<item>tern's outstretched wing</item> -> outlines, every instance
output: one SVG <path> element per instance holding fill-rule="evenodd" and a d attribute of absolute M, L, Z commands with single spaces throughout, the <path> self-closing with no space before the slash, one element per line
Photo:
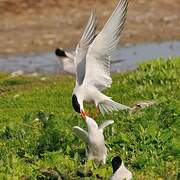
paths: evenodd
<path fill-rule="evenodd" d="M 117 46 L 119 39 L 120 34 L 123 29 L 126 16 L 127 8 L 128 4 L 127 0 L 120 0 L 120 1 L 110 17 L 100 33 L 99 33 L 91 44 L 88 50 L 86 57 L 86 71 L 84 81 L 83 83 L 87 83 L 93 85 L 99 89 L 100 90 L 102 90 L 106 88 L 111 86 L 112 80 L 110 76 L 110 57 Z"/>
<path fill-rule="evenodd" d="M 87 51 L 90 45 L 94 39 L 95 35 L 96 25 L 96 16 L 95 11 L 92 11 L 87 24 L 85 28 L 84 32 L 76 48 L 75 62 L 76 74 L 76 83 L 77 85 L 81 85 L 84 79 L 85 74 L 86 58 Z"/>
<path fill-rule="evenodd" d="M 112 120 L 108 120 L 104 121 L 101 125 L 100 123 L 99 130 L 100 128 L 103 132 L 103 129 L 110 125 L 114 123 L 114 121 Z"/>
<path fill-rule="evenodd" d="M 79 137 L 86 143 L 88 143 L 88 133 L 84 130 L 81 128 L 77 126 L 74 126 L 73 128 L 73 132 Z"/>

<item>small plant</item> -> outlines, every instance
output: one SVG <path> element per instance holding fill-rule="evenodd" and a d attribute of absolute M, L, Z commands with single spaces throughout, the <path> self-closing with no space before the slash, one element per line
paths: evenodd
<path fill-rule="evenodd" d="M 8 80 L 4 80 L 2 84 L 5 86 L 10 86 L 19 85 L 23 85 L 31 82 L 29 80 L 21 79 L 6 79 Z"/>

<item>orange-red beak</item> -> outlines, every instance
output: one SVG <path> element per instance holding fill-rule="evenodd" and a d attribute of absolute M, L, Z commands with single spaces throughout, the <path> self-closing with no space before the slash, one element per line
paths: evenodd
<path fill-rule="evenodd" d="M 81 115 L 83 119 L 86 119 L 86 115 L 85 111 L 81 111 Z"/>

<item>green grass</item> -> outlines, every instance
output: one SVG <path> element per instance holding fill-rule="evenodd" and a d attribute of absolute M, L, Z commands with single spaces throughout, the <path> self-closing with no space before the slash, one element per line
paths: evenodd
<path fill-rule="evenodd" d="M 115 112 L 104 117 L 100 114 L 96 120 L 100 122 L 106 119 L 113 119 L 115 122 L 113 126 L 106 129 L 105 134 L 106 143 L 108 148 L 108 156 L 106 165 L 98 165 L 86 160 L 85 153 L 85 145 L 72 132 L 72 126 L 78 125 L 84 128 L 87 127 L 79 115 L 74 112 L 71 105 L 71 95 L 75 82 L 73 77 L 69 76 L 54 76 L 43 79 L 40 77 L 28 77 L 28 76 L 12 78 L 7 74 L 0 74 L 0 175 L 0 179 L 17 179 L 21 178 L 40 179 L 48 179 L 47 173 L 41 173 L 49 168 L 53 168 L 55 173 L 59 173 L 63 179 L 79 179 L 83 176 L 87 179 L 106 179 L 112 174 L 111 163 L 112 158 L 116 155 L 120 155 L 125 162 L 126 166 L 132 171 L 135 179 L 166 179 L 170 180 L 176 179 L 177 174 L 180 149 L 179 137 L 180 103 L 180 57 L 173 60 L 157 60 L 139 65 L 138 69 L 135 71 L 117 74 L 113 74 L 113 87 L 104 92 L 115 100 L 130 106 L 139 101 L 146 100 L 155 100 L 156 104 L 150 107 L 143 109 L 131 114 L 127 112 Z"/>

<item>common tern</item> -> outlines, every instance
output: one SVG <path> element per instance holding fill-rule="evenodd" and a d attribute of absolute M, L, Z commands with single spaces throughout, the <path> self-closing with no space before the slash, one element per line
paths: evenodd
<path fill-rule="evenodd" d="M 104 128 L 114 123 L 114 121 L 112 120 L 107 120 L 105 121 L 98 127 L 97 123 L 91 118 L 87 116 L 86 115 L 85 120 L 87 125 L 88 131 L 86 131 L 83 129 L 77 126 L 74 126 L 73 128 L 73 132 L 85 142 L 87 146 L 87 150 L 86 153 L 89 160 L 94 160 L 98 162 L 101 162 L 105 164 L 106 160 L 107 153 L 107 149 L 105 145 L 103 132 Z"/>
<path fill-rule="evenodd" d="M 57 48 L 55 51 L 56 57 L 57 55 L 62 62 L 63 70 L 64 71 L 71 74 L 75 74 L 74 60 L 75 52 L 73 51 L 65 51 L 61 48 Z"/>
<path fill-rule="evenodd" d="M 73 91 L 72 96 L 72 104 L 75 111 L 79 113 L 85 118 L 86 114 L 83 105 L 84 102 L 91 102 L 95 104 L 96 108 L 95 115 L 99 110 L 103 115 L 112 111 L 117 110 L 130 109 L 130 107 L 118 103 L 114 101 L 109 97 L 100 92 L 111 86 L 112 80 L 110 76 L 110 66 L 111 56 L 114 51 L 117 47 L 119 41 L 119 37 L 123 29 L 126 17 L 127 8 L 128 4 L 127 0 L 120 0 L 117 6 L 108 20 L 101 31 L 100 31 L 96 37 L 95 31 L 96 29 L 96 18 L 95 11 L 92 11 L 87 24 L 85 28 L 84 32 L 76 48 L 75 59 L 74 57 L 76 72 L 76 85 Z"/>
<path fill-rule="evenodd" d="M 74 56 L 75 58 L 75 50 L 71 50 L 69 52 L 69 50 L 67 51 L 62 48 L 57 48 L 55 51 L 55 53 L 59 60 L 62 62 L 63 70 L 64 71 L 66 72 L 74 75 L 75 73 Z M 126 60 L 122 59 L 116 58 L 113 59 L 112 57 L 111 65 L 117 66 L 114 64 L 117 64 L 118 62 L 118 64 Z"/>
<path fill-rule="evenodd" d="M 120 157 L 118 156 L 116 157 L 114 157 L 112 161 L 113 173 L 113 175 L 108 179 L 113 180 L 131 180 L 132 178 L 132 173 L 125 167 L 124 163 Z"/>

